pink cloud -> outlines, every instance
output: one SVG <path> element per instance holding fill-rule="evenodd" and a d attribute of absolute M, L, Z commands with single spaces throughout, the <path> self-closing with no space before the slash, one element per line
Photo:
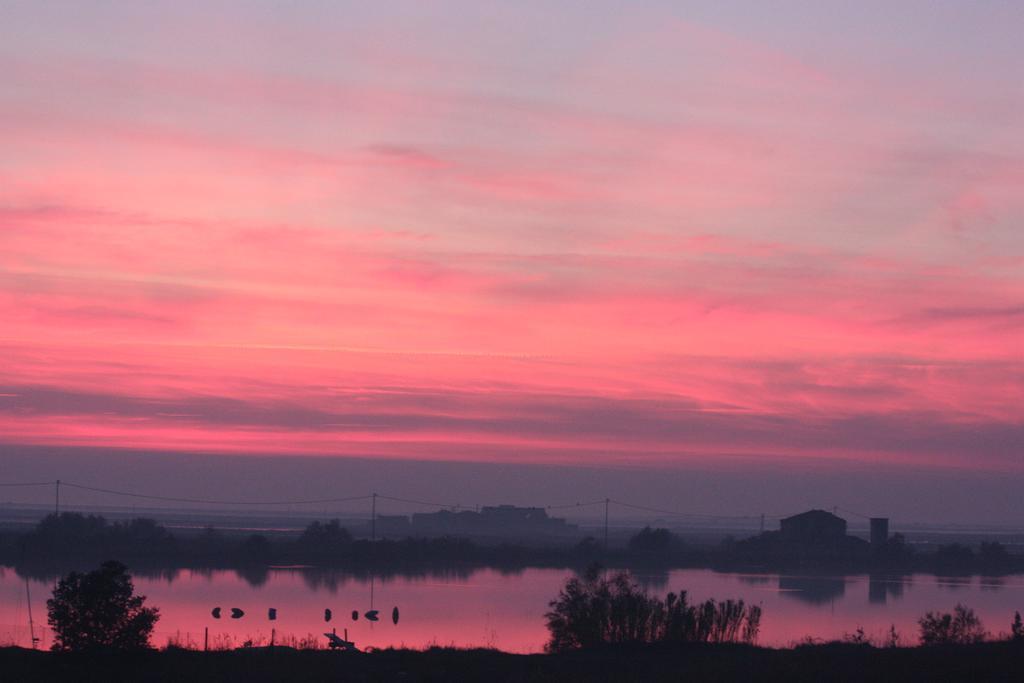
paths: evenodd
<path fill-rule="evenodd" d="M 213 63 L 207 71 L 153 59 L 4 58 L 11 105 L 0 115 L 0 320 L 0 382 L 10 387 L 0 417 L 4 439 L 21 443 L 517 461 L 651 463 L 726 457 L 829 457 L 1012 469 L 1012 441 L 1020 431 L 1021 251 L 1013 229 L 1022 214 L 1020 161 L 1013 148 L 994 155 L 985 129 L 954 137 L 942 121 L 921 117 L 922 105 L 954 96 L 939 89 L 900 93 L 906 84 L 795 57 L 768 43 L 692 23 L 626 24 L 620 32 L 511 97 L 499 68 L 419 54 L 417 45 L 360 44 L 380 78 L 281 72 Z M 954 109 L 959 121 L 977 112 L 967 105 Z"/>

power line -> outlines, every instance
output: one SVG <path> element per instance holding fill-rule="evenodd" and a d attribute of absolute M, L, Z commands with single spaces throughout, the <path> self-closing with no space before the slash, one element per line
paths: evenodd
<path fill-rule="evenodd" d="M 694 517 L 716 519 L 745 520 L 760 519 L 761 515 L 720 515 L 705 513 L 688 513 L 647 506 L 633 504 L 622 501 L 611 499 L 610 502 L 623 507 L 660 514 L 684 517 Z M 777 517 L 767 515 L 765 517 Z"/>
<path fill-rule="evenodd" d="M 552 510 L 556 510 L 592 506 L 606 503 L 605 499 L 596 500 L 587 502 L 579 502 L 570 504 L 558 505 L 549 505 L 544 509 Z"/>
<path fill-rule="evenodd" d="M 452 508 L 465 507 L 458 504 L 442 503 L 417 500 L 395 497 L 377 494 L 377 498 L 392 501 L 431 507 L 446 508 Z"/>
<path fill-rule="evenodd" d="M 367 500 L 375 497 L 394 502 L 444 509 L 455 509 L 472 506 L 376 494 L 329 498 L 298 500 L 230 500 L 178 497 L 133 492 L 97 487 L 57 480 L 46 482 L 0 482 L 0 487 L 39 487 L 61 485 L 92 492 L 139 499 L 178 503 L 217 505 L 288 506 L 340 503 Z M 645 512 L 678 517 L 724 520 L 751 520 L 760 519 L 762 515 L 724 515 L 693 512 L 685 512 L 632 503 L 608 498 L 564 504 L 542 506 L 547 510 L 564 510 L 584 508 L 611 503 L 622 507 Z M 843 511 L 866 519 L 870 516 L 844 509 Z M 788 515 L 763 515 L 766 519 L 779 519 Z"/>
<path fill-rule="evenodd" d="M 348 497 L 301 500 L 269 501 L 260 501 L 250 500 L 246 501 L 184 498 L 135 493 L 89 486 L 63 481 L 61 485 L 89 491 L 134 498 L 171 502 L 201 504 L 234 505 L 266 505 L 279 506 L 313 504 L 337 503 L 369 499 L 371 495 L 354 496 Z"/>
<path fill-rule="evenodd" d="M 869 515 L 866 515 L 855 511 L 840 507 L 837 507 L 836 509 L 861 518 L 865 519 L 869 519 L 873 518 Z"/>

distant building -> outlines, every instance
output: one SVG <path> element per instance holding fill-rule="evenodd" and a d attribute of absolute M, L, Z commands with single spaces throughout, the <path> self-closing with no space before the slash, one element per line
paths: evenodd
<path fill-rule="evenodd" d="M 780 520 L 780 535 L 784 541 L 811 544 L 841 540 L 846 536 L 847 528 L 847 521 L 833 514 L 823 510 L 812 510 Z"/>
<path fill-rule="evenodd" d="M 870 543 L 874 549 L 881 549 L 886 547 L 889 535 L 889 518 L 870 518 Z"/>
<path fill-rule="evenodd" d="M 479 514 L 472 511 L 454 512 L 450 510 L 441 510 L 436 512 L 412 514 L 411 527 L 413 533 L 420 535 L 464 535 L 474 532 L 479 526 L 478 522 Z"/>
<path fill-rule="evenodd" d="M 505 536 L 530 537 L 575 534 L 576 527 L 568 524 L 565 519 L 549 517 L 545 509 L 538 507 L 521 507 L 509 505 L 485 506 L 479 512 L 442 510 L 430 513 L 416 513 L 411 516 L 411 530 L 414 534 L 423 535 Z"/>
<path fill-rule="evenodd" d="M 490 523 L 520 525 L 547 525 L 553 522 L 558 523 L 564 523 L 564 520 L 549 517 L 544 508 L 536 507 L 519 507 L 511 505 L 500 505 L 498 506 L 486 506 L 482 508 L 480 513 L 483 519 Z"/>
<path fill-rule="evenodd" d="M 737 544 L 738 551 L 749 555 L 752 559 L 799 564 L 836 563 L 865 560 L 871 556 L 871 547 L 868 542 L 858 537 L 847 535 L 847 521 L 825 510 L 815 509 L 782 519 L 779 531 L 767 531 Z"/>
<path fill-rule="evenodd" d="M 376 531 L 378 535 L 383 537 L 387 536 L 400 537 L 409 535 L 411 531 L 410 519 L 404 515 L 377 515 L 376 520 Z"/>

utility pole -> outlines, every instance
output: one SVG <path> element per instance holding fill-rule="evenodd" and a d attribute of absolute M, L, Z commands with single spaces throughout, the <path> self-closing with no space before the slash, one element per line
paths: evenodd
<path fill-rule="evenodd" d="M 28 612 L 31 644 L 33 650 L 37 649 L 37 640 L 34 634 L 34 624 L 31 607 L 31 598 L 28 579 L 26 577 L 26 592 Z"/>
<path fill-rule="evenodd" d="M 373 493 L 372 496 L 371 521 L 371 536 L 373 541 L 377 540 L 376 539 L 376 507 L 377 493 Z"/>
<path fill-rule="evenodd" d="M 606 497 L 605 504 L 604 534 L 604 545 L 606 554 L 608 550 L 609 536 L 609 509 L 610 499 Z"/>
<path fill-rule="evenodd" d="M 55 483 L 55 514 L 58 515 L 60 514 L 60 486 L 61 482 L 58 478 Z"/>

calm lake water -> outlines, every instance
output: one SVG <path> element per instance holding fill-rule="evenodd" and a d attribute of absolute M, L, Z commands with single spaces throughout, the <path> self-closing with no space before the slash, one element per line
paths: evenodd
<path fill-rule="evenodd" d="M 359 648 L 397 646 L 420 648 L 433 644 L 494 647 L 513 652 L 539 652 L 546 639 L 543 614 L 570 572 L 552 569 L 531 569 L 509 574 L 492 568 L 467 572 L 369 579 L 336 572 L 299 569 L 276 569 L 244 578 L 234 571 L 177 571 L 161 576 L 135 575 L 136 590 L 162 611 L 153 642 L 158 646 L 173 638 L 202 647 L 204 626 L 209 628 L 211 646 L 269 642 L 272 627 L 278 641 L 314 635 L 321 644 L 323 631 L 346 629 Z M 929 575 L 895 577 L 740 574 L 688 569 L 638 577 L 653 593 L 687 590 L 693 599 L 738 598 L 764 606 L 760 644 L 782 647 L 809 636 L 818 639 L 837 639 L 861 626 L 869 637 L 882 638 L 893 624 L 907 643 L 916 642 L 916 620 L 928 610 L 950 610 L 958 601 L 974 608 L 991 632 L 1007 631 L 1015 609 L 1024 610 L 1024 576 L 942 578 Z M 9 568 L 0 568 L 0 644 L 30 645 L 25 579 Z M 45 603 L 54 581 L 28 580 L 39 645 L 47 648 L 53 639 L 47 627 Z M 380 611 L 380 621 L 372 624 L 361 615 L 372 607 Z M 232 607 L 242 608 L 246 615 L 237 621 L 226 617 Z M 226 616 L 218 620 L 211 617 L 211 608 L 221 606 Z M 396 605 L 401 612 L 398 625 L 392 623 L 390 614 Z M 324 623 L 324 608 L 333 610 L 332 622 Z M 277 608 L 277 621 L 268 620 L 268 608 Z M 351 619 L 353 609 L 361 612 L 358 622 Z"/>

